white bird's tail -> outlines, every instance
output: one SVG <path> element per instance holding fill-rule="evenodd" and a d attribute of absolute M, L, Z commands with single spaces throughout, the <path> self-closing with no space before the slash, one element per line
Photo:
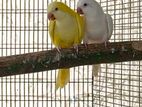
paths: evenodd
<path fill-rule="evenodd" d="M 93 65 L 92 66 L 92 70 L 93 76 L 98 77 L 98 73 L 101 71 L 101 67 L 100 64 L 95 64 Z"/>

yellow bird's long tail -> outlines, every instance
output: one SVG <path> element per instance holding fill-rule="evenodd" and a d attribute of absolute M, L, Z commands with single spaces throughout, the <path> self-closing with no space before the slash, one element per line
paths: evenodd
<path fill-rule="evenodd" d="M 56 91 L 58 88 L 62 88 L 69 82 L 70 78 L 70 74 L 69 69 L 59 69 L 58 74 L 56 81 L 56 85 L 55 87 Z"/>

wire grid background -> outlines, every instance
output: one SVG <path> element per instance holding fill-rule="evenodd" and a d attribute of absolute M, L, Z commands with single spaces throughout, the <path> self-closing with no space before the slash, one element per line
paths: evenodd
<path fill-rule="evenodd" d="M 61 90 L 55 91 L 56 70 L 48 71 L 44 71 L 37 73 L 26 74 L 22 75 L 10 76 L 0 78 L 0 107 L 114 107 L 142 107 L 142 61 L 130 61 L 126 62 L 111 64 L 101 64 L 101 71 L 98 77 L 94 78 L 92 77 L 91 66 L 83 66 L 71 68 L 71 72 L 70 83 Z M 32 52 L 34 52 L 51 49 L 54 47 L 51 42 L 49 36 L 48 32 L 47 5 L 53 1 L 49 0 L 1 0 L 0 3 L 0 56 L 7 56 Z M 141 40 L 142 30 L 142 0 L 97 0 L 101 5 L 106 13 L 110 13 L 113 19 L 114 27 L 113 34 L 110 41 L 114 42 L 125 41 Z M 61 0 L 73 9 L 76 9 L 77 0 Z"/>

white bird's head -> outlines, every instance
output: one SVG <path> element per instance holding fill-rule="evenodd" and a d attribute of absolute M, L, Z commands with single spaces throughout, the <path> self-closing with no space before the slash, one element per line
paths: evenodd
<path fill-rule="evenodd" d="M 98 6 L 99 7 L 101 6 L 94 0 L 79 0 L 77 4 L 77 13 L 86 15 L 89 14 L 89 16 L 91 11 L 91 14 L 96 13 L 94 12 L 98 10 Z"/>

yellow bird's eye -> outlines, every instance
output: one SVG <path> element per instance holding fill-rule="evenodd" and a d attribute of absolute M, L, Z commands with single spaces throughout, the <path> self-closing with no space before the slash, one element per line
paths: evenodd
<path fill-rule="evenodd" d="M 55 10 L 56 11 L 59 9 L 56 7 Z"/>

